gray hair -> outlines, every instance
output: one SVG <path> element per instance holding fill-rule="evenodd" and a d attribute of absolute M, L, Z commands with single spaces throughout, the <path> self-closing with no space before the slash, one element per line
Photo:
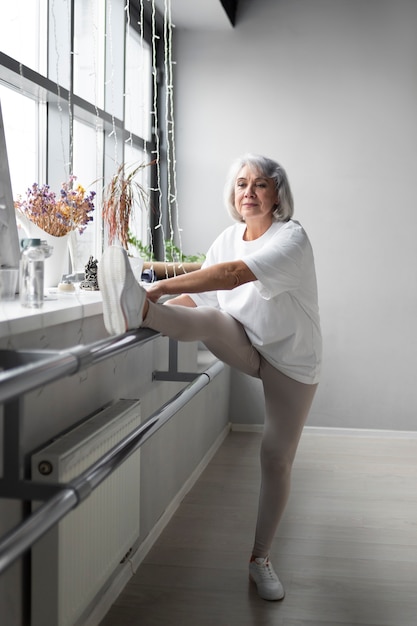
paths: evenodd
<path fill-rule="evenodd" d="M 227 208 L 232 218 L 240 222 L 244 222 L 242 218 L 235 207 L 235 184 L 238 173 L 245 166 L 267 178 L 273 179 L 279 200 L 272 213 L 274 221 L 287 221 L 293 216 L 294 210 L 294 205 L 293 198 L 287 175 L 283 167 L 275 161 L 266 157 L 260 155 L 246 154 L 235 161 L 229 171 L 224 190 L 224 200 Z"/>

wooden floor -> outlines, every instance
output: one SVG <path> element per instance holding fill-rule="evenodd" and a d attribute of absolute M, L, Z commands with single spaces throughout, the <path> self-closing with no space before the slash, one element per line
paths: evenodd
<path fill-rule="evenodd" d="M 283 602 L 268 602 L 260 599 L 248 579 L 248 560 L 253 538 L 259 483 L 259 434 L 232 432 L 195 486 L 189 493 L 166 529 L 100 626 L 372 626 L 417 626 L 417 439 L 408 437 L 362 436 L 305 431 L 294 467 L 291 497 L 272 549 L 271 558 L 287 591 Z"/>

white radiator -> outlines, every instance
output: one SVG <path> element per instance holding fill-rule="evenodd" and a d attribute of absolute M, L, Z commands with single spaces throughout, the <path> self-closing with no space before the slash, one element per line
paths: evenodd
<path fill-rule="evenodd" d="M 31 626 L 74 626 L 130 549 L 139 535 L 140 455 L 139 451 L 134 454 L 112 474 L 82 503 L 46 534 L 32 549 L 32 617 Z M 140 401 L 119 400 L 116 404 L 102 411 L 32 456 L 32 479 L 36 481 L 68 482 L 84 471 L 140 424 Z M 48 475 L 44 475 L 45 467 L 52 469 Z"/>

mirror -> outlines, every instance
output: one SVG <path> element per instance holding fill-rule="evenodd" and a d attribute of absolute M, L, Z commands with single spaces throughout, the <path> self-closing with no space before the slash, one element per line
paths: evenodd
<path fill-rule="evenodd" d="M 18 234 L 15 213 L 11 184 L 3 120 L 0 101 L 0 267 L 18 268 L 20 255 Z"/>

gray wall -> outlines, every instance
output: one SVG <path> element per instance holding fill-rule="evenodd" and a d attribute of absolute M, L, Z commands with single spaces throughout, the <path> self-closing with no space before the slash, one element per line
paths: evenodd
<path fill-rule="evenodd" d="M 324 363 L 322 381 L 310 417 L 310 425 L 416 430 L 417 388 L 415 381 L 417 282 L 416 207 L 417 147 L 417 2 L 406 0 L 241 0 L 235 30 L 212 32 L 175 30 L 177 179 L 183 247 L 186 252 L 204 251 L 215 237 L 230 222 L 221 202 L 224 177 L 231 161 L 245 151 L 259 152 L 279 159 L 288 171 L 296 202 L 296 216 L 307 229 L 315 249 L 324 340 Z M 258 384 L 254 383 L 249 394 L 245 377 L 233 375 L 232 421 L 260 423 L 263 414 Z"/>

